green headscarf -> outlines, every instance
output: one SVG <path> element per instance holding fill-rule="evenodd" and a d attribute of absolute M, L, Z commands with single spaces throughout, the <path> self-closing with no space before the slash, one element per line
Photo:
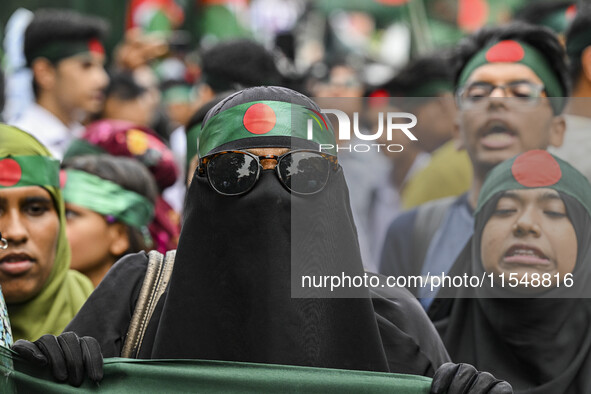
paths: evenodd
<path fill-rule="evenodd" d="M 54 185 L 52 180 L 58 177 L 57 173 L 52 177 L 48 177 L 42 182 L 51 184 L 39 185 L 49 192 L 52 197 L 58 213 L 60 224 L 59 235 L 54 264 L 47 280 L 39 293 L 30 300 L 21 304 L 7 304 L 14 340 L 20 339 L 35 340 L 44 334 L 60 334 L 65 327 L 75 315 L 93 290 L 93 286 L 89 279 L 77 272 L 69 269 L 70 265 L 70 250 L 65 231 L 66 227 L 64 203 L 60 189 Z M 34 157 L 44 157 L 47 163 L 51 163 L 51 155 L 47 149 L 33 137 L 20 129 L 0 123 L 0 160 L 9 156 L 20 158 L 25 156 Z M 25 186 L 18 184 L 11 186 L 0 186 L 0 188 Z M 21 166 L 25 171 L 27 166 Z"/>
<path fill-rule="evenodd" d="M 325 147 L 324 152 L 329 154 L 336 155 L 336 144 L 332 125 L 316 110 L 299 105 L 286 102 L 267 100 L 249 102 L 237 105 L 217 113 L 207 120 L 202 126 L 198 141 L 198 152 L 201 157 L 213 153 L 222 146 L 235 141 L 255 138 L 274 137 L 288 137 L 314 143 Z M 325 148 L 329 146 L 333 148 Z"/>
<path fill-rule="evenodd" d="M 499 192 L 509 190 L 517 190 L 533 188 L 550 188 L 570 196 L 577 200 L 591 216 L 591 186 L 585 177 L 568 163 L 544 150 L 532 150 L 521 154 L 496 166 L 488 175 L 480 192 L 474 216 L 478 214 L 487 201 Z"/>

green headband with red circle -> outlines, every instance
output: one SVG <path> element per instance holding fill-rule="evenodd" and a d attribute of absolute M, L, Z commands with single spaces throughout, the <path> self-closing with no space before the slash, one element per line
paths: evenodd
<path fill-rule="evenodd" d="M 496 194 L 504 191 L 537 188 L 550 188 L 568 195 L 579 201 L 591 216 L 591 185 L 586 177 L 568 163 L 544 150 L 532 150 L 505 161 L 493 168 L 487 177 L 480 192 L 476 209 L 474 215 L 477 215 L 486 202 Z"/>
<path fill-rule="evenodd" d="M 577 10 L 576 3 L 571 5 L 567 5 L 549 14 L 540 20 L 537 24 L 547 27 L 553 30 L 556 34 L 560 34 L 565 33 L 576 14 Z"/>
<path fill-rule="evenodd" d="M 73 56 L 86 53 L 94 53 L 104 55 L 105 51 L 101 42 L 96 38 L 92 38 L 87 40 L 63 40 L 51 42 L 43 46 L 33 53 L 32 59 L 42 57 L 47 59 L 54 64 L 63 59 Z"/>
<path fill-rule="evenodd" d="M 332 126 L 318 111 L 296 104 L 277 101 L 256 101 L 237 105 L 225 110 L 210 118 L 202 128 L 198 144 L 199 155 L 203 157 L 216 148 L 227 143 L 248 138 L 269 137 L 289 137 L 311 141 L 323 146 L 323 152 L 336 155 L 336 142 Z M 332 145 L 332 149 L 325 148 Z M 312 138 L 308 139 L 310 132 Z"/>
<path fill-rule="evenodd" d="M 44 156 L 7 156 L 0 159 L 0 189 L 6 188 L 32 186 L 55 187 L 59 188 L 59 169 L 60 165 L 58 160 Z"/>
<path fill-rule="evenodd" d="M 467 82 L 473 71 L 482 66 L 487 64 L 502 63 L 515 63 L 522 64 L 528 67 L 542 80 L 546 92 L 549 97 L 565 97 L 565 92 L 559 81 L 555 72 L 553 71 L 545 57 L 535 48 L 525 43 L 513 40 L 504 40 L 491 45 L 476 53 L 468 62 L 461 72 L 458 82 L 458 86 L 462 86 Z"/>

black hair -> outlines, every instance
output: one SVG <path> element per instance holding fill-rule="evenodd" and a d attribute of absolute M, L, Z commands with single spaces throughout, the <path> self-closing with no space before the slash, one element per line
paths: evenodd
<path fill-rule="evenodd" d="M 233 90 L 262 85 L 276 85 L 281 83 L 282 77 L 276 65 L 274 55 L 261 45 L 250 40 L 242 39 L 222 42 L 202 52 L 202 69 L 204 81 L 217 93 L 228 90 Z"/>
<path fill-rule="evenodd" d="M 101 39 L 105 36 L 108 29 L 108 25 L 104 19 L 98 17 L 83 15 L 74 11 L 62 9 L 41 9 L 34 12 L 34 16 L 24 33 L 24 53 L 28 66 L 31 66 L 39 50 L 50 43 L 56 41 L 73 41 L 88 40 L 94 38 Z M 33 90 L 36 97 L 38 94 L 38 86 L 35 80 L 33 80 Z"/>
<path fill-rule="evenodd" d="M 581 60 L 582 52 L 584 51 L 585 47 L 572 48 L 569 44 L 573 39 L 581 34 L 588 34 L 589 28 L 591 25 L 591 6 L 587 5 L 578 7 L 575 17 L 571 23 L 566 35 L 566 43 L 568 54 L 567 52 L 570 61 L 569 66 L 569 71 L 573 87 L 578 82 L 582 69 Z M 591 45 L 591 37 L 589 40 L 589 45 Z"/>
<path fill-rule="evenodd" d="M 97 176 L 101 178 L 115 183 L 119 185 L 123 188 L 141 195 L 148 199 L 154 205 L 158 197 L 158 189 L 155 181 L 152 175 L 144 165 L 132 158 L 113 156 L 106 154 L 100 155 L 87 155 L 77 156 L 64 160 L 61 168 L 80 170 Z M 122 254 L 135 253 L 142 250 L 148 251 L 151 245 L 146 244 L 144 235 L 140 229 L 126 225 L 129 242 L 129 248 Z"/>
<path fill-rule="evenodd" d="M 458 89 L 459 78 L 464 68 L 476 53 L 491 44 L 504 40 L 517 40 L 527 44 L 537 49 L 540 54 L 545 58 L 551 69 L 555 74 L 564 92 L 565 97 L 569 97 L 571 88 L 568 72 L 565 51 L 553 31 L 548 28 L 540 26 L 528 24 L 523 22 L 514 22 L 506 25 L 495 27 L 486 27 L 467 37 L 460 42 L 457 46 L 453 58 L 454 80 L 454 84 Z"/>
<path fill-rule="evenodd" d="M 521 8 L 515 15 L 514 19 L 532 24 L 538 24 L 543 21 L 543 19 L 552 14 L 563 9 L 565 10 L 577 2 L 573 0 L 539 0 L 535 1 L 531 1 Z"/>
<path fill-rule="evenodd" d="M 109 83 L 105 93 L 106 97 L 114 97 L 123 100 L 133 100 L 139 97 L 147 91 L 147 89 L 136 82 L 132 72 L 128 71 L 119 71 L 111 74 Z"/>
<path fill-rule="evenodd" d="M 49 43 L 56 41 L 87 40 L 94 38 L 102 39 L 105 36 L 108 28 L 107 23 L 101 18 L 84 15 L 74 11 L 61 9 L 42 9 L 35 12 L 33 19 L 26 29 L 24 36 L 24 51 L 27 62 L 30 65 L 34 59 L 35 52 Z"/>
<path fill-rule="evenodd" d="M 450 50 L 445 50 L 425 55 L 415 59 L 410 62 L 401 70 L 396 75 L 389 83 L 390 87 L 398 90 L 396 93 L 404 95 L 410 94 L 428 82 L 438 80 L 449 81 L 451 86 L 453 79 L 453 71 L 451 67 L 452 54 Z"/>

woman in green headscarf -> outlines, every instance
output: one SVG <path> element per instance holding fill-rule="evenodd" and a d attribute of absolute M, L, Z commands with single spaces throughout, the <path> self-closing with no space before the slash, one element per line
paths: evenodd
<path fill-rule="evenodd" d="M 516 394 L 568 394 L 591 393 L 591 335 L 591 185 L 583 175 L 566 162 L 543 150 L 532 150 L 499 164 L 489 174 L 482 188 L 475 213 L 474 236 L 450 271 L 449 275 L 486 278 L 480 286 L 443 289 L 428 311 L 453 361 L 471 364 L 511 383 Z"/>
<path fill-rule="evenodd" d="M 11 126 L 0 124 L 0 229 L 9 247 L 0 251 L 0 282 L 8 308 L 14 339 L 34 340 L 46 333 L 59 334 L 77 312 L 93 289 L 91 282 L 84 276 L 70 269 L 70 252 L 65 233 L 64 203 L 59 186 L 59 162 L 52 158 L 48 150 L 32 136 L 23 131 Z"/>

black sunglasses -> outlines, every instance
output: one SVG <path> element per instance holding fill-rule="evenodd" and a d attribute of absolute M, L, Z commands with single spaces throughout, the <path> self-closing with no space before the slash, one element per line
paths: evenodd
<path fill-rule="evenodd" d="M 258 180 L 262 166 L 259 160 L 277 160 L 275 171 L 282 185 L 292 193 L 300 195 L 310 195 L 320 192 L 327 184 L 331 169 L 336 170 L 338 166 L 337 157 L 319 151 L 303 150 L 294 150 L 279 156 L 275 155 L 258 156 L 248 152 L 240 151 L 226 151 L 217 153 L 201 158 L 197 174 L 202 177 L 206 176 L 211 187 L 220 194 L 228 196 L 234 196 L 244 194 L 250 191 Z"/>

